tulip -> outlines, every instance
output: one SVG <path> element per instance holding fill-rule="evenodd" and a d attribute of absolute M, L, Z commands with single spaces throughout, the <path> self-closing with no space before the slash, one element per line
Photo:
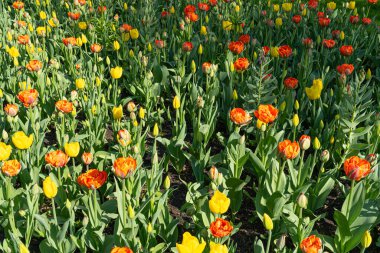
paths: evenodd
<path fill-rule="evenodd" d="M 135 40 L 139 37 L 139 33 L 138 29 L 133 29 L 130 31 L 130 35 L 133 40 Z"/>
<path fill-rule="evenodd" d="M 301 208 L 305 209 L 307 208 L 308 200 L 304 193 L 301 193 L 298 198 L 297 201 L 298 206 Z"/>
<path fill-rule="evenodd" d="M 52 180 L 49 175 L 48 178 L 47 176 L 43 182 L 43 191 L 46 197 L 50 199 L 54 198 L 57 194 L 58 190 L 57 186 L 53 180 Z"/>
<path fill-rule="evenodd" d="M 84 79 L 82 78 L 78 78 L 80 79 L 76 79 L 75 84 L 77 89 L 84 89 L 84 88 L 86 84 Z"/>
<path fill-rule="evenodd" d="M 228 249 L 226 245 L 219 244 L 212 242 L 210 242 L 210 253 L 228 253 Z"/>
<path fill-rule="evenodd" d="M 366 230 L 362 237 L 361 242 L 362 247 L 366 249 L 367 248 L 371 245 L 372 241 L 372 238 L 370 232 L 367 230 Z"/>
<path fill-rule="evenodd" d="M 9 158 L 12 151 L 12 147 L 10 145 L 6 145 L 4 142 L 0 142 L 0 161 L 4 161 L 8 159 Z"/>
<path fill-rule="evenodd" d="M 27 247 L 21 242 L 19 244 L 19 252 L 22 253 L 29 253 L 29 251 Z"/>
<path fill-rule="evenodd" d="M 31 144 L 32 145 L 34 137 L 32 133 L 29 137 L 24 133 L 25 132 L 19 131 L 15 133 L 14 133 L 12 137 L 12 143 L 17 147 L 15 148 L 21 149 L 21 150 L 30 148 Z"/>
<path fill-rule="evenodd" d="M 73 158 L 78 156 L 80 149 L 80 147 L 79 142 L 73 142 L 69 143 L 66 143 L 64 146 L 65 152 L 68 156 Z"/>
<path fill-rule="evenodd" d="M 167 191 L 169 189 L 171 184 L 170 177 L 168 176 L 167 175 L 164 181 L 164 187 Z"/>
<path fill-rule="evenodd" d="M 209 203 L 209 207 L 212 212 L 216 214 L 221 214 L 226 213 L 230 205 L 230 199 L 223 193 L 219 191 L 216 191 L 213 196 L 210 200 Z"/>
<path fill-rule="evenodd" d="M 321 145 L 319 140 L 316 136 L 313 141 L 313 147 L 315 150 L 319 150 L 321 146 Z"/>
<path fill-rule="evenodd" d="M 263 218 L 263 222 L 265 229 L 269 231 L 273 230 L 273 222 L 270 216 L 265 213 L 264 212 Z"/>
<path fill-rule="evenodd" d="M 159 132 L 158 124 L 156 122 L 153 129 L 153 136 L 156 137 L 158 136 Z"/>
<path fill-rule="evenodd" d="M 196 237 L 192 236 L 189 232 L 185 232 L 183 235 L 183 239 L 181 244 L 178 244 L 177 242 L 176 246 L 178 253 L 202 253 L 204 250 L 206 246 L 206 242 L 202 239 L 201 243 Z"/>
<path fill-rule="evenodd" d="M 115 120 L 120 120 L 123 116 L 123 109 L 122 105 L 117 106 L 119 107 L 113 107 L 112 112 L 114 121 Z"/>
<path fill-rule="evenodd" d="M 173 107 L 175 110 L 179 109 L 181 105 L 180 100 L 180 98 L 176 95 L 173 100 Z"/>
<path fill-rule="evenodd" d="M 110 73 L 112 78 L 115 79 L 119 79 L 122 75 L 123 70 L 122 67 L 116 66 L 118 67 L 112 68 L 111 67 Z"/>
<path fill-rule="evenodd" d="M 116 39 L 113 43 L 113 47 L 115 51 L 118 51 L 120 49 L 120 45 L 118 41 Z"/>
<path fill-rule="evenodd" d="M 296 127 L 299 125 L 299 119 L 298 114 L 294 114 L 293 118 L 292 119 L 293 126 Z"/>

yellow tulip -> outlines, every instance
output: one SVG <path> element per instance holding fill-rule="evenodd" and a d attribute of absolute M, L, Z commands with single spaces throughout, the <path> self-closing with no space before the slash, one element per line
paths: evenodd
<path fill-rule="evenodd" d="M 294 127 L 297 127 L 299 124 L 299 119 L 298 114 L 294 114 L 292 121 Z"/>
<path fill-rule="evenodd" d="M 279 6 L 278 4 L 274 4 L 273 7 L 274 12 L 278 12 L 280 7 Z"/>
<path fill-rule="evenodd" d="M 372 241 L 372 238 L 370 232 L 367 230 L 366 230 L 362 238 L 361 243 L 361 244 L 363 248 L 367 248 L 371 245 Z"/>
<path fill-rule="evenodd" d="M 202 239 L 201 243 L 196 237 L 192 236 L 189 232 L 185 232 L 183 235 L 183 239 L 181 244 L 178 244 L 177 242 L 176 246 L 178 253 L 202 253 L 204 250 L 206 246 L 206 242 Z"/>
<path fill-rule="evenodd" d="M 178 109 L 179 109 L 181 105 L 180 98 L 176 95 L 173 100 L 173 108 L 177 110 Z"/>
<path fill-rule="evenodd" d="M 138 29 L 134 28 L 135 29 L 130 30 L 130 35 L 133 40 L 135 40 L 139 37 L 139 33 Z"/>
<path fill-rule="evenodd" d="M 9 158 L 12 151 L 12 147 L 10 145 L 6 145 L 4 142 L 0 142 L 0 161 L 4 161 L 8 159 Z"/>
<path fill-rule="evenodd" d="M 140 119 L 144 119 L 145 115 L 145 109 L 142 107 L 139 108 L 139 113 L 138 114 Z"/>
<path fill-rule="evenodd" d="M 117 106 L 119 107 L 113 107 L 112 112 L 113 114 L 113 118 L 116 120 L 120 120 L 122 118 L 123 114 L 123 109 L 122 105 Z"/>
<path fill-rule="evenodd" d="M 292 7 L 292 3 L 283 3 L 282 5 L 282 9 L 286 12 L 287 12 L 291 11 Z"/>
<path fill-rule="evenodd" d="M 279 47 L 271 47 L 270 49 L 270 53 L 272 57 L 279 57 L 278 48 Z"/>
<path fill-rule="evenodd" d="M 86 44 L 88 42 L 87 37 L 83 34 L 81 34 L 81 39 L 83 44 Z"/>
<path fill-rule="evenodd" d="M 7 50 L 8 54 L 12 57 L 15 58 L 20 56 L 18 49 L 15 47 L 13 46 Z"/>
<path fill-rule="evenodd" d="M 27 247 L 21 242 L 19 244 L 19 252 L 22 253 L 29 253 L 29 251 Z"/>
<path fill-rule="evenodd" d="M 201 35 L 207 35 L 207 30 L 206 26 L 202 26 L 200 32 Z"/>
<path fill-rule="evenodd" d="M 36 30 L 38 35 L 41 36 L 45 36 L 46 32 L 46 28 L 44 27 L 37 27 L 37 29 Z"/>
<path fill-rule="evenodd" d="M 275 23 L 277 27 L 278 27 L 282 26 L 283 22 L 282 23 L 282 18 L 276 18 Z"/>
<path fill-rule="evenodd" d="M 355 1 L 350 1 L 348 5 L 348 8 L 352 10 L 356 9 L 355 8 L 355 4 L 356 5 Z"/>
<path fill-rule="evenodd" d="M 21 150 L 30 148 L 33 142 L 33 134 L 32 134 L 28 137 L 24 132 L 20 131 L 19 131 L 15 133 L 14 133 L 12 137 L 12 143 L 17 147 L 15 148 L 21 149 Z"/>
<path fill-rule="evenodd" d="M 173 14 L 175 13 L 175 9 L 174 6 L 171 6 L 171 8 L 169 10 L 170 13 Z"/>
<path fill-rule="evenodd" d="M 223 21 L 222 24 L 223 29 L 227 31 L 233 30 L 232 29 L 232 22 L 228 21 Z"/>
<path fill-rule="evenodd" d="M 118 51 L 120 49 L 120 45 L 118 41 L 116 39 L 113 43 L 113 47 L 115 51 Z"/>
<path fill-rule="evenodd" d="M 334 2 L 331 2 L 327 3 L 327 8 L 331 10 L 335 10 L 336 8 L 336 3 Z"/>
<path fill-rule="evenodd" d="M 57 186 L 53 180 L 52 180 L 49 175 L 48 178 L 47 176 L 43 182 L 43 191 L 46 197 L 50 199 L 54 198 L 57 194 L 58 188 L 57 190 Z"/>
<path fill-rule="evenodd" d="M 210 242 L 210 253 L 228 253 L 228 249 L 226 245 L 219 244 L 213 243 L 215 242 Z"/>
<path fill-rule="evenodd" d="M 64 145 L 65 153 L 70 157 L 77 157 L 79 153 L 80 149 L 80 147 L 79 142 L 70 142 L 72 143 L 67 143 Z"/>
<path fill-rule="evenodd" d="M 305 91 L 307 95 L 310 100 L 315 100 L 320 98 L 321 92 L 323 88 L 323 84 L 321 79 L 317 79 L 313 81 L 313 85 L 311 87 L 307 87 L 306 86 Z"/>
<path fill-rule="evenodd" d="M 313 147 L 315 150 L 319 150 L 321 147 L 321 145 L 319 140 L 316 136 L 313 141 Z"/>
<path fill-rule="evenodd" d="M 80 22 L 79 21 L 78 26 L 81 30 L 83 30 L 87 29 L 87 23 L 85 22 Z"/>
<path fill-rule="evenodd" d="M 111 68 L 110 73 L 112 78 L 115 79 L 119 79 L 122 75 L 123 70 L 122 67 L 118 67 L 118 66 L 114 68 Z"/>
<path fill-rule="evenodd" d="M 159 132 L 158 124 L 156 122 L 153 129 L 153 136 L 156 137 L 158 136 Z"/>
<path fill-rule="evenodd" d="M 86 85 L 85 80 L 82 78 L 78 78 L 80 79 L 76 79 L 75 84 L 77 89 L 84 89 L 84 88 Z"/>
<path fill-rule="evenodd" d="M 212 212 L 216 214 L 221 214 L 226 213 L 230 205 L 230 199 L 223 193 L 217 190 L 212 197 L 209 202 L 209 207 Z"/>
<path fill-rule="evenodd" d="M 47 17 L 46 13 L 44 11 L 40 11 L 39 15 L 41 20 L 45 20 Z"/>
<path fill-rule="evenodd" d="M 272 230 L 273 230 L 273 222 L 270 216 L 265 213 L 264 212 L 263 218 L 263 222 L 265 229 L 269 231 Z"/>

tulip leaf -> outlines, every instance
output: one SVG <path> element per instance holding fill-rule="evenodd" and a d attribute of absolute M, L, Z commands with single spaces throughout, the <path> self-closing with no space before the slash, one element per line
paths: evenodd
<path fill-rule="evenodd" d="M 365 192 L 364 181 L 362 181 L 355 185 L 355 187 L 350 192 L 347 196 L 342 206 L 342 213 L 343 213 L 347 214 L 348 224 L 352 224 L 359 215 L 361 211 L 364 204 L 365 196 Z"/>

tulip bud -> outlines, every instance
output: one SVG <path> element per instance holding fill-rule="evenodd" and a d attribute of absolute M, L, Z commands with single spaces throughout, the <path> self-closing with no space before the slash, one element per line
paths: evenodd
<path fill-rule="evenodd" d="M 148 233 L 152 233 L 153 232 L 153 228 L 151 223 L 148 223 L 147 230 Z"/>
<path fill-rule="evenodd" d="M 200 44 L 198 48 L 198 54 L 201 55 L 203 54 L 203 46 Z"/>
<path fill-rule="evenodd" d="M 264 212 L 263 218 L 263 222 L 265 229 L 269 231 L 273 230 L 273 222 L 270 216 L 265 213 Z"/>
<path fill-rule="evenodd" d="M 315 150 L 319 150 L 321 146 L 321 145 L 319 140 L 316 136 L 313 141 L 313 147 Z"/>
<path fill-rule="evenodd" d="M 372 75 L 371 71 L 372 70 L 368 68 L 367 72 L 366 73 L 366 80 L 370 80 Z"/>
<path fill-rule="evenodd" d="M 157 123 L 155 123 L 153 130 L 153 136 L 156 137 L 158 136 L 159 132 L 159 128 Z"/>
<path fill-rule="evenodd" d="M 194 60 L 192 60 L 191 65 L 191 72 L 194 74 L 196 71 L 196 65 Z"/>
<path fill-rule="evenodd" d="M 202 97 L 200 96 L 198 96 L 196 104 L 199 109 L 200 107 L 200 109 L 204 107 L 204 101 Z"/>
<path fill-rule="evenodd" d="M 25 217 L 26 213 L 26 211 L 24 210 L 19 210 L 19 212 L 18 212 L 21 217 Z"/>
<path fill-rule="evenodd" d="M 298 100 L 295 100 L 294 107 L 295 110 L 299 110 L 299 106 L 300 108 Z"/>
<path fill-rule="evenodd" d="M 283 101 L 280 105 L 280 111 L 284 111 L 286 108 L 286 101 Z"/>
<path fill-rule="evenodd" d="M 19 252 L 22 253 L 29 253 L 29 251 L 27 247 L 21 242 L 19 244 Z"/>
<path fill-rule="evenodd" d="M 330 156 L 329 151 L 327 150 L 323 150 L 321 154 L 321 160 L 324 164 L 325 163 L 329 160 Z"/>
<path fill-rule="evenodd" d="M 89 220 L 87 216 L 84 216 L 82 220 L 82 224 L 84 228 L 85 227 L 88 225 Z"/>
<path fill-rule="evenodd" d="M 323 120 L 321 120 L 319 126 L 321 130 L 324 128 L 324 124 Z"/>
<path fill-rule="evenodd" d="M 297 201 L 298 206 L 301 208 L 305 209 L 307 208 L 308 200 L 306 196 L 305 197 L 304 193 L 301 193 L 298 198 Z"/>
<path fill-rule="evenodd" d="M 2 139 L 6 141 L 7 139 L 8 141 L 9 136 L 6 130 L 3 129 L 2 134 Z"/>
<path fill-rule="evenodd" d="M 361 244 L 363 248 L 367 248 L 371 245 L 372 241 L 372 238 L 370 232 L 367 230 L 366 230 L 362 237 Z"/>
<path fill-rule="evenodd" d="M 319 45 L 321 42 L 321 38 L 318 34 L 317 39 L 317 44 Z"/>
<path fill-rule="evenodd" d="M 164 181 L 164 187 L 167 191 L 169 189 L 171 184 L 170 177 L 168 176 L 167 175 Z"/>
<path fill-rule="evenodd" d="M 212 181 L 216 181 L 219 173 L 217 168 L 214 166 L 212 166 L 209 171 L 209 173 L 208 173 L 210 178 Z"/>
<path fill-rule="evenodd" d="M 233 90 L 232 99 L 236 101 L 237 99 L 238 101 L 238 94 L 236 90 L 236 89 Z"/>
<path fill-rule="evenodd" d="M 173 100 L 173 107 L 175 110 L 179 109 L 181 105 L 180 98 L 176 95 Z"/>
<path fill-rule="evenodd" d="M 294 127 L 297 127 L 299 124 L 299 119 L 298 114 L 294 114 L 292 121 Z"/>
<path fill-rule="evenodd" d="M 145 110 L 142 106 L 141 108 L 140 106 L 138 115 L 140 119 L 144 119 L 145 115 Z"/>
<path fill-rule="evenodd" d="M 345 33 L 342 31 L 341 31 L 339 36 L 340 38 L 340 40 L 344 40 L 345 37 Z"/>
<path fill-rule="evenodd" d="M 129 205 L 128 208 L 128 214 L 130 219 L 134 219 L 135 215 L 135 213 L 131 205 Z"/>
<path fill-rule="evenodd" d="M 235 68 L 233 63 L 231 61 L 230 66 L 230 72 L 235 72 Z"/>

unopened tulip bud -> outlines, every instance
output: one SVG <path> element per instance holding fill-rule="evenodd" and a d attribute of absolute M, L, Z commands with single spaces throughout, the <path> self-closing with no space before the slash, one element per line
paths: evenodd
<path fill-rule="evenodd" d="M 197 99 L 197 103 L 196 103 L 198 108 L 200 108 L 200 109 L 204 107 L 204 101 L 202 97 L 200 96 L 199 95 Z"/>
<path fill-rule="evenodd" d="M 327 150 L 323 150 L 321 154 L 321 160 L 324 164 L 325 163 L 329 160 L 330 156 L 329 151 Z"/>
<path fill-rule="evenodd" d="M 317 39 L 317 44 L 319 45 L 321 42 L 321 38 L 318 34 Z"/>
<path fill-rule="evenodd" d="M 220 185 L 223 183 L 223 174 L 222 173 L 218 173 L 217 184 Z"/>
<path fill-rule="evenodd" d="M 283 101 L 280 105 L 280 111 L 284 111 L 286 108 L 286 101 Z"/>
<path fill-rule="evenodd" d="M 340 39 L 340 40 L 344 40 L 345 36 L 345 34 L 342 30 L 339 35 Z"/>
<path fill-rule="evenodd" d="M 331 136 L 329 142 L 331 143 L 329 144 L 334 144 L 335 140 L 334 136 Z"/>
<path fill-rule="evenodd" d="M 82 220 L 82 224 L 84 228 L 85 227 L 87 226 L 89 222 L 89 218 L 86 216 L 84 216 Z"/>
<path fill-rule="evenodd" d="M 26 213 L 26 211 L 21 209 L 22 210 L 18 210 L 20 211 L 18 212 L 21 217 L 25 217 Z"/>
<path fill-rule="evenodd" d="M 255 51 L 253 56 L 255 60 L 259 57 L 258 56 L 256 52 Z"/>
<path fill-rule="evenodd" d="M 153 232 L 153 228 L 151 223 L 148 223 L 147 230 L 148 233 L 152 233 Z"/>
<path fill-rule="evenodd" d="M 180 108 L 181 104 L 179 96 L 176 95 L 173 100 L 173 107 L 176 111 L 177 110 Z"/>
<path fill-rule="evenodd" d="M 366 230 L 362 237 L 361 243 L 362 247 L 366 249 L 367 248 L 371 245 L 372 241 L 372 238 L 370 232 L 367 230 Z"/>
<path fill-rule="evenodd" d="M 212 166 L 209 171 L 209 173 L 208 173 L 210 178 L 212 181 L 216 181 L 218 177 L 219 171 L 218 173 L 218 169 L 214 166 Z"/>
<path fill-rule="evenodd" d="M 168 176 L 167 175 L 164 181 L 164 187 L 167 191 L 169 189 L 171 184 L 170 177 Z"/>
<path fill-rule="evenodd" d="M 85 152 L 81 155 L 83 156 L 81 157 L 84 164 L 87 165 L 91 164 L 93 160 L 93 154 L 90 152 Z"/>
<path fill-rule="evenodd" d="M 371 71 L 372 70 L 368 68 L 367 72 L 366 73 L 366 80 L 370 80 L 372 75 Z"/>
<path fill-rule="evenodd" d="M 135 103 L 132 101 L 131 101 L 127 104 L 127 108 L 128 112 L 132 112 L 135 111 L 136 107 Z"/>
<path fill-rule="evenodd" d="M 69 199 L 66 199 L 65 205 L 67 209 L 70 209 L 72 207 L 71 203 Z"/>
<path fill-rule="evenodd" d="M 156 137 L 158 136 L 159 132 L 158 124 L 156 122 L 153 129 L 153 136 Z"/>
<path fill-rule="evenodd" d="M 365 79 L 366 77 L 366 72 L 362 69 L 363 70 L 360 70 L 359 75 L 359 79 L 362 83 Z"/>
<path fill-rule="evenodd" d="M 198 48 L 198 54 L 201 55 L 203 54 L 203 46 L 200 44 Z"/>
<path fill-rule="evenodd" d="M 135 112 L 130 112 L 130 118 L 132 121 L 136 120 L 136 116 Z"/>
<path fill-rule="evenodd" d="M 273 230 L 273 222 L 270 216 L 265 213 L 264 212 L 263 218 L 263 222 L 265 229 L 269 231 Z"/>
<path fill-rule="evenodd" d="M 239 139 L 239 144 L 242 145 L 245 143 L 245 135 L 242 135 Z"/>
<path fill-rule="evenodd" d="M 305 209 L 307 208 L 308 200 L 306 196 L 305 197 L 304 193 L 301 193 L 298 198 L 297 201 L 298 206 L 301 208 Z"/>
<path fill-rule="evenodd" d="M 321 120 L 319 125 L 320 129 L 323 129 L 324 128 L 324 124 L 323 120 Z"/>
<path fill-rule="evenodd" d="M 138 114 L 140 119 L 144 119 L 145 117 L 145 109 L 142 107 L 139 108 L 139 113 Z"/>
<path fill-rule="evenodd" d="M 9 136 L 6 130 L 3 129 L 2 132 L 2 139 L 4 140 L 8 140 Z"/>
<path fill-rule="evenodd" d="M 233 63 L 231 61 L 230 66 L 230 72 L 235 72 L 235 68 Z"/>
<path fill-rule="evenodd" d="M 292 121 L 294 127 L 297 127 L 299 124 L 299 119 L 298 114 L 294 114 Z"/>
<path fill-rule="evenodd" d="M 319 140 L 316 136 L 313 141 L 313 147 L 315 150 L 319 150 L 321 146 L 321 145 Z"/>
<path fill-rule="evenodd" d="M 236 101 L 237 99 L 238 101 L 238 94 L 236 90 L 236 89 L 233 90 L 232 99 Z"/>
<path fill-rule="evenodd" d="M 194 60 L 192 60 L 191 65 L 191 72 L 194 74 L 196 71 L 196 65 Z"/>
<path fill-rule="evenodd" d="M 298 100 L 295 100 L 294 107 L 295 110 L 299 110 L 300 105 L 299 104 Z"/>
<path fill-rule="evenodd" d="M 134 219 L 135 215 L 134 209 L 133 209 L 131 205 L 129 205 L 128 208 L 128 214 L 130 219 Z"/>

